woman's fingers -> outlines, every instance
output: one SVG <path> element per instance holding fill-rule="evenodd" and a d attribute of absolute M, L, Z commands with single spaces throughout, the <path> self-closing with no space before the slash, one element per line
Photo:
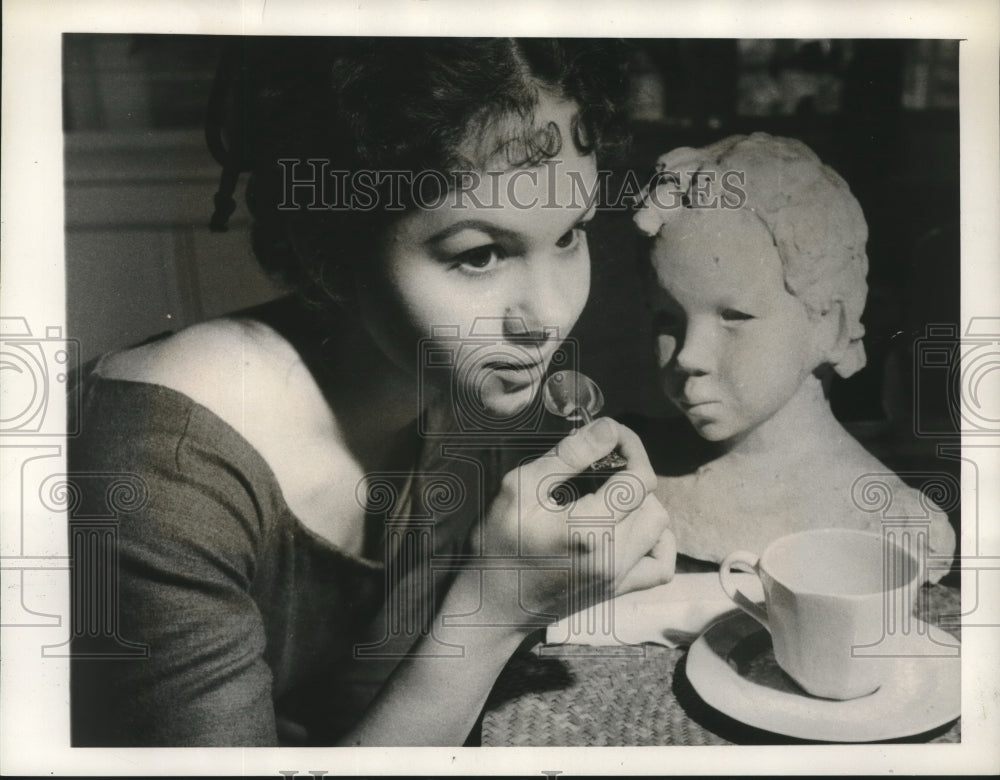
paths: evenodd
<path fill-rule="evenodd" d="M 651 552 L 661 543 L 661 538 L 667 530 L 668 520 L 667 512 L 657 498 L 651 493 L 646 495 L 641 504 L 618 523 L 614 530 L 616 576 L 615 580 L 620 580 L 638 561 Z M 671 550 L 661 547 L 658 553 L 672 560 Z"/>
<path fill-rule="evenodd" d="M 676 566 L 677 546 L 677 541 L 674 532 L 668 528 L 664 530 L 650 553 L 651 556 L 661 561 L 668 562 L 671 568 L 671 576 Z"/>
<path fill-rule="evenodd" d="M 554 457 L 557 463 L 556 468 L 562 468 L 572 475 L 584 471 L 595 461 L 608 454 L 620 443 L 620 438 L 624 427 L 609 418 L 601 418 L 578 429 L 563 439 L 548 455 Z M 547 456 L 537 460 L 528 467 L 537 465 L 547 471 L 551 470 L 553 462 Z"/>
<path fill-rule="evenodd" d="M 674 566 L 672 560 L 670 563 L 658 559 L 652 556 L 645 556 L 638 561 L 626 574 L 615 590 L 615 595 L 620 595 L 634 591 L 646 589 L 669 582 L 674 576 Z"/>
<path fill-rule="evenodd" d="M 615 422 L 618 430 L 618 449 L 628 462 L 627 470 L 640 478 L 647 491 L 651 491 L 656 487 L 657 479 L 641 440 L 637 434 L 627 427 Z"/>
<path fill-rule="evenodd" d="M 616 592 L 620 594 L 643 589 L 666 583 L 672 579 L 676 571 L 676 538 L 671 530 L 665 529 L 650 552 L 639 559 L 631 568 L 627 570 L 616 588 Z"/>
<path fill-rule="evenodd" d="M 622 592 L 668 581 L 674 573 L 674 547 L 669 533 L 670 544 L 661 539 L 667 526 L 667 513 L 653 493 L 657 480 L 638 435 L 610 418 L 601 418 L 566 437 L 546 455 L 507 474 L 490 510 L 496 522 L 487 524 L 487 537 L 496 537 L 488 547 L 493 555 L 504 554 L 573 556 L 575 570 L 587 573 L 583 579 L 600 580 Z M 566 483 L 616 448 L 628 461 L 628 468 L 611 474 L 596 490 L 568 503 L 553 500 L 556 493 L 553 487 Z M 565 582 L 541 578 L 535 596 L 563 601 L 566 597 Z M 543 582 L 552 587 L 551 593 L 544 594 Z"/>
<path fill-rule="evenodd" d="M 521 474 L 526 480 L 538 484 L 555 474 L 564 475 L 567 479 L 586 470 L 595 462 L 617 448 L 628 461 L 628 468 L 620 473 L 632 475 L 642 484 L 645 492 L 653 491 L 656 484 L 656 477 L 640 439 L 633 431 L 609 418 L 600 418 L 567 436 L 545 455 L 521 467 Z"/>

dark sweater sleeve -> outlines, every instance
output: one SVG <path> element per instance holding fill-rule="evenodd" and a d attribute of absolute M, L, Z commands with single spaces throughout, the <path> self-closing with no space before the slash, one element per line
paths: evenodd
<path fill-rule="evenodd" d="M 102 548 L 103 555 L 117 555 L 117 638 L 148 649 L 147 657 L 89 657 L 87 626 L 97 624 L 86 611 L 96 609 L 80 588 L 95 588 L 98 571 L 80 570 L 74 578 L 74 627 L 83 627 L 73 638 L 72 687 L 73 745 L 277 745 L 271 673 L 265 659 L 265 632 L 262 616 L 252 594 L 256 562 L 268 543 L 274 501 L 259 474 L 248 473 L 246 458 L 219 445 L 227 440 L 204 419 L 211 413 L 164 388 L 130 390 L 129 383 L 104 383 L 99 401 L 89 404 L 81 437 L 70 445 L 71 473 L 83 488 L 82 508 L 107 500 L 109 483 L 124 473 L 140 483 L 142 505 L 116 514 L 117 544 Z M 74 566 L 85 567 L 94 556 L 74 560 Z M 241 439 L 230 429 L 229 443 Z M 88 522 L 71 516 L 71 525 Z"/>

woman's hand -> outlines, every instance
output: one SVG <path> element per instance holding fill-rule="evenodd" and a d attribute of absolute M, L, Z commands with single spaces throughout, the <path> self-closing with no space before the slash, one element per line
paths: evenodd
<path fill-rule="evenodd" d="M 501 668 L 531 630 L 618 593 L 666 582 L 674 573 L 674 546 L 663 507 L 654 496 L 655 476 L 640 441 L 632 431 L 609 419 L 600 419 L 569 436 L 547 454 L 506 474 L 499 494 L 477 527 L 479 538 L 471 540 L 476 554 L 456 577 L 436 615 L 432 631 L 419 640 L 376 697 L 359 726 L 342 740 L 347 745 L 410 745 L 455 744 L 463 739 L 478 715 Z M 569 503 L 559 502 L 567 481 L 618 446 L 630 467 L 613 475 L 594 492 Z"/>
<path fill-rule="evenodd" d="M 673 576 L 676 551 L 673 536 L 667 528 L 667 513 L 653 493 L 656 478 L 639 438 L 630 429 L 604 417 L 564 438 L 551 452 L 508 473 L 481 527 L 484 556 L 511 559 L 505 575 L 483 576 L 482 607 L 499 626 L 523 619 L 527 613 L 544 614 L 558 618 L 606 597 L 667 582 Z M 628 459 L 629 468 L 611 475 L 597 490 L 566 503 L 569 480 L 616 447 Z"/>

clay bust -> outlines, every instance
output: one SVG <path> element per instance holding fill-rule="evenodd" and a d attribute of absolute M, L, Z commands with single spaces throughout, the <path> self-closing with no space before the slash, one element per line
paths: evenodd
<path fill-rule="evenodd" d="M 647 429 L 644 438 L 660 477 L 657 494 L 669 511 L 680 554 L 716 563 L 736 548 L 761 552 L 772 539 L 799 529 L 835 526 L 882 531 L 886 523 L 913 531 L 912 542 L 928 546 L 927 578 L 935 582 L 945 574 L 955 549 L 955 535 L 945 514 L 923 494 L 911 488 L 863 448 L 833 416 L 826 391 L 834 373 L 847 378 L 865 365 L 861 316 L 867 291 L 866 222 L 846 183 L 801 142 L 758 134 L 732 137 L 702 149 L 680 148 L 659 158 L 659 183 L 647 194 L 634 222 L 651 238 L 652 298 L 662 389 L 691 425 Z M 872 503 L 873 491 L 885 500 Z"/>

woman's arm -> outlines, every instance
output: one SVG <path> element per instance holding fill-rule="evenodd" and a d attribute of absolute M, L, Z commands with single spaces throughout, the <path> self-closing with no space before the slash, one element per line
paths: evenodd
<path fill-rule="evenodd" d="M 74 579 L 74 626 L 88 626 L 100 617 L 99 606 L 85 592 L 114 570 L 108 568 L 111 558 L 118 565 L 114 587 L 117 636 L 148 648 L 147 658 L 92 658 L 87 656 L 86 637 L 76 637 L 71 673 L 74 744 L 111 746 L 276 745 L 271 671 L 263 656 L 267 642 L 263 618 L 250 590 L 273 502 L 240 465 L 206 438 L 189 435 L 198 414 L 178 393 L 146 385 L 105 383 L 84 421 L 83 435 L 70 443 L 70 476 L 82 489 L 81 502 L 103 502 L 110 485 L 123 475 L 139 485 L 142 496 L 129 511 L 119 513 L 114 542 L 104 536 L 100 563 L 95 555 L 76 560 L 77 568 L 95 562 L 100 568 L 82 569 Z"/>
<path fill-rule="evenodd" d="M 149 646 L 149 658 L 93 661 L 80 658 L 73 661 L 74 744 L 81 745 L 277 745 L 271 671 L 264 657 L 267 642 L 262 616 L 250 592 L 268 534 L 269 497 L 208 439 L 190 436 L 191 420 L 170 404 L 181 396 L 164 390 L 150 391 L 164 409 L 151 408 L 150 392 L 136 394 L 134 385 L 119 383 L 116 392 L 103 388 L 104 411 L 88 417 L 85 434 L 71 445 L 72 468 L 83 473 L 133 473 L 145 481 L 149 500 L 142 508 L 119 518 L 119 632 L 124 639 Z M 421 641 L 391 675 L 344 744 L 462 744 L 504 664 L 533 626 L 524 624 L 525 610 L 559 616 L 583 605 L 583 594 L 596 578 L 619 588 L 649 585 L 670 577 L 673 560 L 644 558 L 666 520 L 661 508 L 643 494 L 654 478 L 632 433 L 609 422 L 603 439 L 592 427 L 566 439 L 555 452 L 506 475 L 499 494 L 478 526 L 486 556 L 512 565 L 482 573 L 474 564 L 457 575 L 436 616 L 432 636 Z M 644 486 L 630 504 L 610 501 L 611 485 L 566 507 L 544 507 L 537 502 L 538 486 L 554 474 L 572 475 L 612 449 L 618 443 L 634 465 L 626 480 Z M 610 564 L 594 546 L 568 547 L 567 521 L 572 514 L 606 514 L 613 505 L 616 556 Z M 443 641 L 464 648 L 461 657 L 437 658 L 421 655 L 422 649 L 439 649 Z M 588 575 L 575 584 L 582 593 L 570 593 L 565 569 L 569 563 Z M 469 614 L 481 602 L 475 625 L 449 625 L 449 616 Z"/>
<path fill-rule="evenodd" d="M 447 614 L 449 601 L 446 597 L 445 606 L 433 622 L 433 635 L 438 641 L 423 639 L 414 646 L 408 658 L 402 661 L 367 711 L 361 723 L 341 740 L 341 745 L 444 746 L 463 744 L 484 705 L 496 678 L 527 633 L 514 627 L 444 626 L 442 614 Z M 423 656 L 424 652 L 440 653 L 441 642 L 462 648 L 462 655 L 453 657 Z M 475 587 L 469 572 L 464 572 L 456 580 L 450 592 L 463 591 L 470 586 Z"/>
<path fill-rule="evenodd" d="M 343 745 L 462 745 L 505 663 L 536 624 L 525 618 L 529 613 L 561 616 L 586 606 L 592 593 L 638 589 L 669 581 L 674 569 L 674 550 L 660 541 L 667 515 L 652 495 L 655 479 L 638 439 L 629 430 L 609 420 L 600 420 L 564 440 L 553 452 L 506 475 L 499 494 L 480 525 L 485 556 L 478 571 L 473 563 L 458 574 L 433 622 L 431 636 L 419 641 L 376 697 L 358 727 L 342 738 Z M 563 507 L 538 501 L 539 489 L 557 475 L 569 478 L 617 446 L 631 463 L 628 471 L 614 477 L 595 493 Z M 590 517 L 613 530 L 613 545 L 587 542 L 587 535 L 570 537 L 568 522 Z M 466 615 L 475 611 L 475 625 L 449 625 L 448 616 Z M 463 648 L 455 657 L 435 657 L 443 643 Z M 628 496 L 619 495 L 626 487 L 633 492 Z M 646 554 L 655 547 L 656 558 Z"/>

